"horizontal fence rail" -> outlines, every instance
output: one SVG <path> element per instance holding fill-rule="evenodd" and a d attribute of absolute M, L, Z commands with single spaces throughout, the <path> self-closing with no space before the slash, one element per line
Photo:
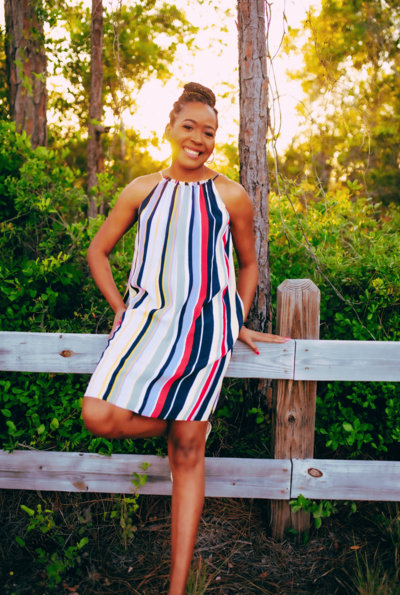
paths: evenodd
<path fill-rule="evenodd" d="M 119 493 L 132 493 L 135 489 L 132 483 L 133 473 L 144 474 L 140 467 L 144 463 L 150 464 L 145 473 L 147 477 L 146 484 L 139 489 L 141 494 L 172 495 L 172 485 L 168 458 L 163 458 L 152 455 L 129 455 L 113 454 L 109 456 L 87 453 L 75 453 L 40 451 L 15 451 L 11 453 L 0 451 L 0 488 L 15 489 L 27 489 L 74 492 Z M 206 496 L 215 497 L 246 497 L 284 499 L 290 499 L 291 465 L 290 460 L 205 458 Z"/>
<path fill-rule="evenodd" d="M 377 461 L 333 460 L 295 459 L 293 463 L 291 491 L 291 497 L 296 499 L 300 493 L 307 498 L 341 500 L 400 501 L 400 462 Z"/>
<path fill-rule="evenodd" d="M 71 334 L 0 332 L 0 370 L 11 371 L 66 373 L 93 373 L 99 359 L 107 344 L 107 335 Z M 236 343 L 227 373 L 228 377 L 281 378 L 293 379 L 294 363 L 295 341 L 283 345 L 275 344 L 260 344 L 260 356 L 255 355 L 245 344 Z"/>
<path fill-rule="evenodd" d="M 400 501 L 400 462 L 320 460 L 310 459 L 302 460 L 205 458 L 206 497 L 239 497 L 284 500 L 296 498 L 301 494 L 309 499 L 392 501 Z M 96 454 L 40 451 L 15 451 L 11 453 L 0 451 L 0 488 L 13 489 L 31 489 L 47 491 L 114 493 L 132 493 L 135 489 L 132 483 L 133 473 L 142 474 L 141 466 L 144 462 L 150 464 L 146 471 L 147 479 L 146 484 L 138 490 L 143 494 L 172 495 L 172 486 L 168 458 L 162 458 L 152 455 L 128 455 L 114 454 L 108 457 Z"/>
<path fill-rule="evenodd" d="M 240 378 L 255 378 L 288 379 L 307 381 L 323 380 L 378 381 L 400 381 L 400 342 L 295 340 L 282 344 L 258 343 L 260 355 L 256 355 L 245 345 L 240 342 L 236 342 L 226 376 Z M 107 343 L 107 335 L 36 333 L 0 332 L 0 370 L 9 371 L 67 373 L 92 373 Z"/>

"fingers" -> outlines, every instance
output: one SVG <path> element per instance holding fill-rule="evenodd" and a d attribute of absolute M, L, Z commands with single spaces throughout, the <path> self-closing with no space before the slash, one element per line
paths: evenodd
<path fill-rule="evenodd" d="M 263 333 L 255 331 L 252 331 L 252 339 L 255 340 L 262 342 L 283 343 L 293 340 L 289 337 L 285 337 L 268 333 Z"/>
<path fill-rule="evenodd" d="M 108 337 L 108 339 L 111 339 L 116 329 L 121 325 L 122 321 L 120 318 L 118 320 L 114 321 L 111 331 Z"/>
<path fill-rule="evenodd" d="M 247 344 L 254 352 L 255 354 L 259 355 L 259 351 L 258 348 L 254 342 L 250 339 L 248 343 Z"/>

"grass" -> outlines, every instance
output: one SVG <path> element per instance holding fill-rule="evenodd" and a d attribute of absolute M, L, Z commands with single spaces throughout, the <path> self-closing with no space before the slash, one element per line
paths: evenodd
<path fill-rule="evenodd" d="M 207 562 L 203 560 L 201 556 L 192 566 L 190 570 L 187 585 L 187 591 L 188 595 L 204 595 L 212 579 L 212 573 L 210 577 L 209 568 Z"/>

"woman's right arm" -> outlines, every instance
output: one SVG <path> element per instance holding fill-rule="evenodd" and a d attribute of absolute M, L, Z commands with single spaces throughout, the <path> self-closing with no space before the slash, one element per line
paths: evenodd
<path fill-rule="evenodd" d="M 155 185 L 151 176 L 136 179 L 127 186 L 121 193 L 113 209 L 95 236 L 90 245 L 87 256 L 90 269 L 96 284 L 116 315 L 116 320 L 127 308 L 114 282 L 108 257 L 120 238 L 130 229 L 137 219 L 137 214 L 141 203 Z"/>

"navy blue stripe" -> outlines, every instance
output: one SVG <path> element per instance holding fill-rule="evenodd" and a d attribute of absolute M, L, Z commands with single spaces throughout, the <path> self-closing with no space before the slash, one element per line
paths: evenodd
<path fill-rule="evenodd" d="M 184 406 L 191 389 L 197 377 L 198 372 L 200 368 L 196 365 L 196 361 L 200 348 L 200 340 L 202 335 L 203 323 L 203 316 L 201 315 L 196 319 L 192 350 L 190 356 L 189 361 L 181 377 L 175 380 L 171 387 L 168 397 L 168 407 L 166 402 L 162 410 L 162 417 L 165 419 L 176 419 Z M 173 403 L 172 408 L 171 403 Z"/>
<path fill-rule="evenodd" d="M 216 248 L 218 235 L 221 231 L 223 223 L 223 215 L 217 201 L 212 183 L 208 182 L 206 185 L 207 189 L 207 195 L 209 203 L 209 210 L 212 214 L 214 222 L 214 226 L 213 243 L 214 253 Z M 211 272 L 211 300 L 221 289 L 221 285 L 218 273 L 218 269 L 214 254 L 213 253 Z"/>
<path fill-rule="evenodd" d="M 146 235 L 145 244 L 143 248 L 142 258 L 142 262 L 137 278 L 137 285 L 140 286 L 146 262 L 147 252 L 149 241 L 151 226 L 155 214 L 161 203 L 161 199 L 166 188 L 167 184 L 165 184 L 161 191 L 157 201 L 157 203 L 153 211 L 147 220 L 146 225 L 146 229 L 147 233 Z"/>
<path fill-rule="evenodd" d="M 220 360 L 213 380 L 211 384 L 208 388 L 207 392 L 200 406 L 198 411 L 194 417 L 192 421 L 202 421 L 202 418 L 210 402 L 210 399 L 214 397 L 214 393 L 221 379 L 227 355 L 224 355 Z"/>
<path fill-rule="evenodd" d="M 238 321 L 239 327 L 239 331 L 243 325 L 244 321 L 243 318 L 242 307 L 239 298 L 238 294 L 236 293 L 235 297 L 236 305 L 236 310 Z"/>

